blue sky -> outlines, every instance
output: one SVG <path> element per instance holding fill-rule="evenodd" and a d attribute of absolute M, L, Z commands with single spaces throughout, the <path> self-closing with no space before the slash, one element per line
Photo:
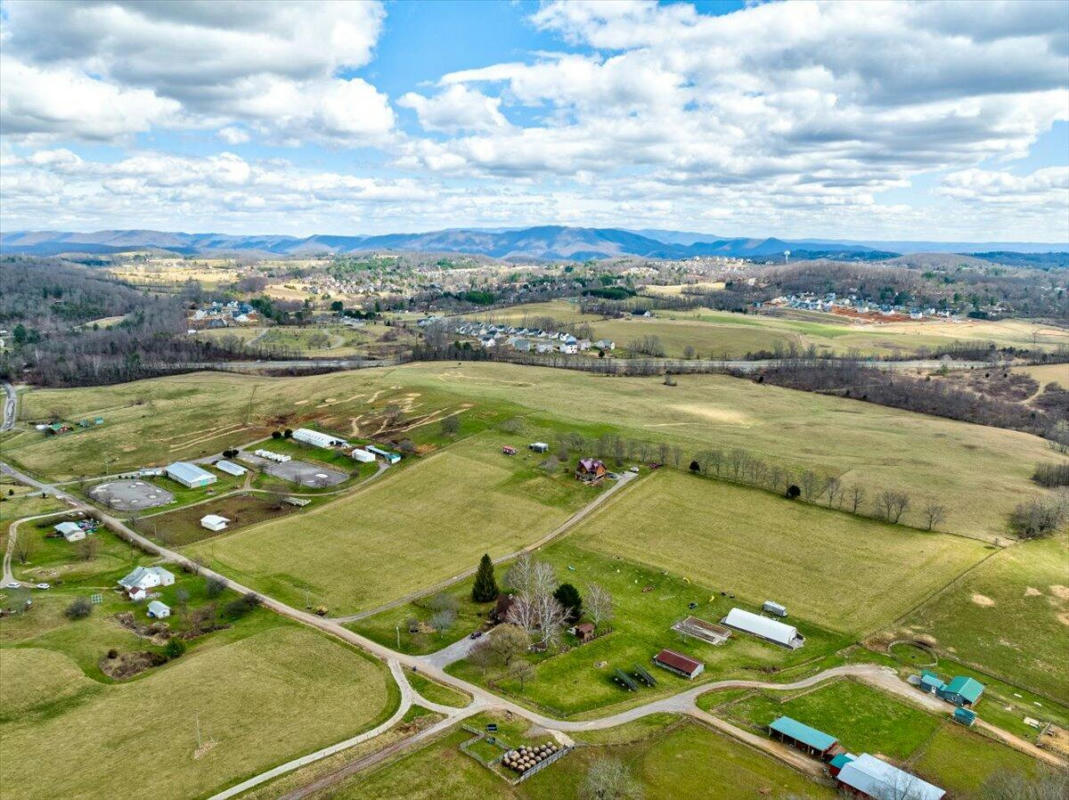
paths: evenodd
<path fill-rule="evenodd" d="M 904 239 L 1069 241 L 1069 3 L 824 3 L 470 2 L 260 3 L 4 2 L 0 3 L 0 226 L 4 230 L 144 227 L 241 233 L 362 233 L 544 224 L 685 229 L 725 235 Z"/>

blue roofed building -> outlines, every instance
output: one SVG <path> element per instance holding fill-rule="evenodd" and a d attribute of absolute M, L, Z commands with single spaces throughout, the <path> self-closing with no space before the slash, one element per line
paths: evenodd
<path fill-rule="evenodd" d="M 931 694 L 935 694 L 944 689 L 946 685 L 935 673 L 929 670 L 924 670 L 921 675 L 919 687 L 925 692 Z"/>
<path fill-rule="evenodd" d="M 769 724 L 770 736 L 794 747 L 816 758 L 827 761 L 831 759 L 840 749 L 836 738 L 789 717 L 781 716 Z"/>
<path fill-rule="evenodd" d="M 959 706 L 971 706 L 978 702 L 985 688 L 980 682 L 970 677 L 962 676 L 956 676 L 942 689 L 938 691 L 938 695 L 947 701 Z"/>

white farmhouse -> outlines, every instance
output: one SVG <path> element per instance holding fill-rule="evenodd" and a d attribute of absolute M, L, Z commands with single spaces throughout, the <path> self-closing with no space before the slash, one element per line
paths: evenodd
<path fill-rule="evenodd" d="M 146 598 L 148 590 L 156 587 L 173 585 L 175 581 L 174 574 L 162 567 L 157 566 L 151 567 L 143 567 L 139 566 L 123 578 L 118 581 L 119 586 L 123 588 L 131 600 L 140 600 Z"/>

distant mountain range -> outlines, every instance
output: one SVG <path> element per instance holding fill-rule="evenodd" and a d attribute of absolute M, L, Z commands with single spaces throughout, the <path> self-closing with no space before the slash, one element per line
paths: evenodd
<path fill-rule="evenodd" d="M 896 242 L 877 242 L 763 238 L 725 238 L 705 234 L 658 230 L 542 226 L 516 229 L 451 229 L 424 233 L 365 236 L 315 235 L 304 238 L 287 236 L 165 232 L 146 230 L 113 230 L 84 233 L 49 231 L 0 233 L 0 254 L 55 255 L 65 253 L 105 254 L 154 249 L 185 255 L 236 253 L 283 256 L 374 251 L 395 251 L 475 254 L 501 259 L 580 260 L 626 256 L 672 259 L 705 256 L 782 259 L 785 251 L 791 251 L 791 259 L 823 258 L 873 260 L 913 252 L 950 252 L 969 253 L 983 251 L 1043 252 L 1069 250 L 1069 244 Z"/>

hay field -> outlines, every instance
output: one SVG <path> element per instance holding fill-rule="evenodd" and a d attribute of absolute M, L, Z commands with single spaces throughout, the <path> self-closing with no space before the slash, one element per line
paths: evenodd
<path fill-rule="evenodd" d="M 597 494 L 565 476 L 550 478 L 522 465 L 522 461 L 502 456 L 496 437 L 478 436 L 445 450 L 353 494 L 296 517 L 258 525 L 189 548 L 190 554 L 202 556 L 215 568 L 262 591 L 299 606 L 323 602 L 334 616 L 368 609 L 475 567 L 484 551 L 495 557 L 512 552 L 552 531 L 574 511 Z"/>
<path fill-rule="evenodd" d="M 982 544 L 949 535 L 924 533 L 864 520 L 777 497 L 771 494 L 677 473 L 663 472 L 655 475 L 597 512 L 570 535 L 580 546 L 672 571 L 716 590 L 727 590 L 756 605 L 769 598 L 785 604 L 792 616 L 844 633 L 861 633 L 888 623 L 978 561 L 987 553 Z"/>
<path fill-rule="evenodd" d="M 918 610 L 907 622 L 910 632 L 934 636 L 939 649 L 957 660 L 983 668 L 1014 683 L 1052 697 L 1065 698 L 1069 693 L 1069 538 L 1063 535 L 1055 539 L 1022 543 L 999 552 L 960 582 Z"/>
<path fill-rule="evenodd" d="M 375 722 L 384 712 L 389 699 L 384 671 L 366 658 L 325 637 L 289 624 L 282 624 L 248 638 L 184 657 L 141 679 L 118 685 L 101 684 L 84 676 L 69 658 L 59 652 L 34 648 L 0 649 L 3 676 L 0 693 L 6 718 L 0 727 L 0 780 L 6 795 L 27 798 L 96 798 L 115 794 L 118 787 L 147 783 L 158 797 L 201 797 L 280 762 L 351 735 Z M 198 759 L 196 721 L 198 716 L 204 746 Z M 72 743 L 57 757 L 59 742 Z"/>
<path fill-rule="evenodd" d="M 111 455 L 114 470 L 219 452 L 224 446 L 257 440 L 283 420 L 289 428 L 316 419 L 324 428 L 359 436 L 363 414 L 392 402 L 402 405 L 408 417 L 465 407 L 464 418 L 510 414 L 564 429 L 574 425 L 591 433 L 613 431 L 638 439 L 678 443 L 688 457 L 698 450 L 743 448 L 768 462 L 837 474 L 846 483 L 867 486 L 870 497 L 885 487 L 910 491 L 915 509 L 936 498 L 949 508 L 944 530 L 985 537 L 1005 536 L 1005 516 L 1025 493 L 1043 494 L 1030 480 L 1035 462 L 1051 459 L 1044 441 L 1032 435 L 942 419 L 857 401 L 799 392 L 719 375 L 680 376 L 676 387 L 665 387 L 659 378 L 610 378 L 563 370 L 470 362 L 428 363 L 297 378 L 269 378 L 229 374 L 201 373 L 87 389 L 35 390 L 23 393 L 21 419 L 34 419 L 55 408 L 68 418 L 104 415 L 104 426 L 50 439 L 32 430 L 4 439 L 5 457 L 51 478 L 76 477 L 76 470 L 103 472 L 102 454 Z M 921 522 L 915 513 L 907 513 L 906 521 Z"/>

